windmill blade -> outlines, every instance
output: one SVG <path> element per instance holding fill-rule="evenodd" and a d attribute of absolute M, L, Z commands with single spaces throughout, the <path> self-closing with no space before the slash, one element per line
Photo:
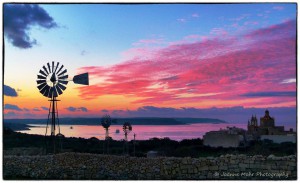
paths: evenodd
<path fill-rule="evenodd" d="M 68 75 L 66 75 L 58 77 L 58 79 L 62 79 L 60 80 L 64 79 L 68 79 Z"/>
<path fill-rule="evenodd" d="M 39 73 L 45 76 L 46 78 L 47 76 L 47 74 L 41 70 L 40 69 Z"/>
<path fill-rule="evenodd" d="M 56 86 L 58 86 L 61 90 L 65 90 L 66 88 L 66 87 L 58 82 Z"/>
<path fill-rule="evenodd" d="M 58 74 L 64 66 L 63 64 L 58 71 L 55 73 Z"/>
<path fill-rule="evenodd" d="M 63 92 L 58 85 L 58 83 L 55 87 L 59 95 L 61 95 Z"/>
<path fill-rule="evenodd" d="M 54 61 L 52 61 L 52 74 L 54 70 Z"/>
<path fill-rule="evenodd" d="M 60 76 L 66 73 L 67 71 L 67 69 L 64 70 L 64 71 L 57 75 Z"/>
<path fill-rule="evenodd" d="M 55 72 L 54 70 L 55 74 L 57 70 L 59 65 L 59 62 L 57 62 L 57 64 L 55 68 Z"/>
<path fill-rule="evenodd" d="M 89 85 L 89 79 L 88 75 L 89 77 L 88 73 L 82 73 L 84 74 L 80 74 L 73 77 L 73 82 L 77 84 L 88 85 Z"/>
<path fill-rule="evenodd" d="M 45 96 L 48 97 L 50 86 L 46 85 L 40 92 L 41 93 Z"/>
<path fill-rule="evenodd" d="M 44 80 L 37 80 L 37 84 L 47 83 L 46 82 L 45 78 Z"/>
<path fill-rule="evenodd" d="M 45 83 L 41 83 L 43 84 L 37 86 L 38 89 L 40 90 L 46 86 L 44 85 L 47 85 L 46 81 Z"/>
<path fill-rule="evenodd" d="M 40 79 L 46 79 L 46 76 L 38 75 L 37 74 L 39 80 Z"/>
<path fill-rule="evenodd" d="M 58 82 L 66 85 L 68 82 L 69 81 L 62 80 L 58 80 Z"/>
<path fill-rule="evenodd" d="M 51 72 L 50 64 L 48 62 L 47 64 L 49 71 L 50 74 Z"/>
<path fill-rule="evenodd" d="M 43 67 L 44 71 L 48 74 L 47 75 L 50 73 L 48 72 L 46 67 L 44 65 Z"/>

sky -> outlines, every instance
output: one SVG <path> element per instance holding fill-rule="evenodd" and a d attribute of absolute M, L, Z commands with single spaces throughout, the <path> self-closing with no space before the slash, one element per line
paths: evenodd
<path fill-rule="evenodd" d="M 68 71 L 69 79 L 77 74 L 89 72 L 90 86 L 79 85 L 69 82 L 63 94 L 58 97 L 59 117 L 100 117 L 106 114 L 116 117 L 215 117 L 236 122 L 246 122 L 252 115 L 263 116 L 266 109 L 282 123 L 296 123 L 296 27 L 297 7 L 295 3 L 252 3 L 248 4 L 24 4 L 5 4 L 3 12 L 4 20 L 4 118 L 47 118 L 49 102 L 38 90 L 36 81 L 39 70 L 50 61 L 61 62 Z"/>

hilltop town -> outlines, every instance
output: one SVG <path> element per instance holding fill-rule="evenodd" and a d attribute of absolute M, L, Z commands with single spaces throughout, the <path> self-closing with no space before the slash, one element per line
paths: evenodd
<path fill-rule="evenodd" d="M 296 132 L 294 132 L 292 128 L 285 132 L 284 126 L 275 126 L 275 118 L 270 116 L 270 113 L 267 109 L 264 116 L 260 118 L 260 124 L 258 124 L 258 120 L 255 114 L 251 118 L 248 122 L 247 130 L 235 127 L 227 127 L 227 129 L 221 129 L 218 131 L 211 131 L 206 133 L 203 137 L 204 145 L 214 147 L 237 147 L 248 146 L 251 141 L 269 140 L 275 143 L 290 142 L 296 143 Z"/>

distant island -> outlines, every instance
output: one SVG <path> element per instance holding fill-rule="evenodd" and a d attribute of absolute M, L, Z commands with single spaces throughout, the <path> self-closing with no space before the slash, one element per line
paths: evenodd
<path fill-rule="evenodd" d="M 182 125 L 200 123 L 226 123 L 226 121 L 218 119 L 210 118 L 170 118 L 150 117 L 135 117 L 131 118 L 113 118 L 113 122 L 112 125 L 121 125 L 125 122 L 129 122 L 133 125 Z M 47 123 L 47 119 L 4 119 L 3 121 L 5 127 L 10 128 L 13 130 L 28 130 L 29 124 L 45 124 Z M 101 118 L 60 118 L 59 121 L 60 125 L 100 125 L 101 122 Z"/>

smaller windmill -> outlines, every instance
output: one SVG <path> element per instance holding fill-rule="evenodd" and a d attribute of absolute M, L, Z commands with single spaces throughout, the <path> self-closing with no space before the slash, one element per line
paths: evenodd
<path fill-rule="evenodd" d="M 134 135 L 134 143 L 133 141 L 134 149 L 133 154 L 135 157 L 135 152 L 136 138 L 136 133 L 134 133 L 133 137 Z"/>
<path fill-rule="evenodd" d="M 101 120 L 101 124 L 105 130 L 106 131 L 105 135 L 105 139 L 107 144 L 107 155 L 109 152 L 109 138 L 110 140 L 109 133 L 109 128 L 111 124 L 112 120 L 110 116 L 108 115 L 104 115 Z"/>
<path fill-rule="evenodd" d="M 126 152 L 128 156 L 129 153 L 128 152 L 128 137 L 127 139 L 128 134 L 132 131 L 132 127 L 130 123 L 129 122 L 125 122 L 123 125 L 123 129 L 125 137 L 125 141 L 124 152 L 126 148 Z"/>

